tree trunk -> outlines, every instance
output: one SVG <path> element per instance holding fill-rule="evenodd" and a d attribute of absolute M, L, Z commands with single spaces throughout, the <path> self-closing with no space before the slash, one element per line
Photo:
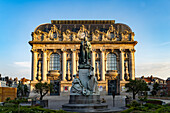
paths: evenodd
<path fill-rule="evenodd" d="M 40 96 L 40 100 L 44 99 L 43 98 L 43 96 Z"/>
<path fill-rule="evenodd" d="M 133 98 L 135 101 L 135 93 L 133 91 Z"/>

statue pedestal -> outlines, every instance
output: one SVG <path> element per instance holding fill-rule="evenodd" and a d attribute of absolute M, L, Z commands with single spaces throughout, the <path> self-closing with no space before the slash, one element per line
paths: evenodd
<path fill-rule="evenodd" d="M 79 95 L 70 95 L 69 105 L 70 104 L 100 104 L 100 95 L 91 95 L 87 96 Z"/>
<path fill-rule="evenodd" d="M 108 109 L 108 105 L 105 103 L 101 103 L 100 100 L 100 94 L 98 90 L 98 86 L 95 88 L 97 88 L 96 92 L 93 92 L 93 90 L 89 90 L 89 81 L 91 81 L 95 80 L 94 76 L 91 76 L 90 67 L 86 68 L 80 68 L 79 66 L 79 78 L 80 79 L 76 78 L 73 80 L 73 84 L 71 90 L 69 103 L 67 104 L 62 105 L 63 110 L 72 112 L 76 112 L 97 113 L 108 112 L 112 112 Z M 85 90 L 86 93 L 83 93 L 84 89 Z M 76 93 L 76 89 L 78 90 Z M 82 90 L 81 88 L 82 86 Z"/>
<path fill-rule="evenodd" d="M 90 77 L 88 77 L 90 73 L 89 70 L 90 69 L 79 69 L 79 78 L 82 84 L 86 89 L 87 87 L 88 83 L 87 85 L 89 78 Z"/>

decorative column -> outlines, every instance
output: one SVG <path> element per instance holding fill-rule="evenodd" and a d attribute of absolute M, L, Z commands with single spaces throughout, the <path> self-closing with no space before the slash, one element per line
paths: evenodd
<path fill-rule="evenodd" d="M 47 49 L 42 49 L 43 53 L 43 60 L 42 73 L 42 81 L 47 81 Z"/>
<path fill-rule="evenodd" d="M 62 53 L 63 51 L 62 56 L 62 80 L 65 81 L 66 81 L 66 52 L 67 50 L 66 49 L 62 49 Z"/>
<path fill-rule="evenodd" d="M 135 78 L 135 58 L 134 57 L 135 49 L 130 49 L 130 77 L 133 81 Z"/>
<path fill-rule="evenodd" d="M 101 80 L 104 81 L 105 81 L 105 49 L 100 49 L 101 53 Z"/>
<path fill-rule="evenodd" d="M 72 76 L 76 74 L 76 49 L 71 49 L 72 53 Z"/>
<path fill-rule="evenodd" d="M 37 60 L 38 62 L 37 58 L 38 52 L 37 54 L 37 49 L 33 49 L 31 50 L 32 54 L 32 79 L 31 77 L 32 81 L 37 81 L 36 76 L 37 78 Z"/>
<path fill-rule="evenodd" d="M 94 76 L 95 74 L 95 49 L 92 49 L 92 53 L 91 62 L 92 66 L 94 69 Z"/>
<path fill-rule="evenodd" d="M 121 53 L 120 54 L 120 80 L 123 81 L 124 81 L 124 54 L 125 50 L 124 49 L 120 49 Z"/>

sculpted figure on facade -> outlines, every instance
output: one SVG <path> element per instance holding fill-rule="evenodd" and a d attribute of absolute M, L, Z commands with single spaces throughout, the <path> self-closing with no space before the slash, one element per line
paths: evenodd
<path fill-rule="evenodd" d="M 119 31 L 114 28 L 112 24 L 110 28 L 109 26 L 109 30 L 107 31 L 107 35 L 106 33 L 108 39 L 112 41 L 119 41 Z"/>
<path fill-rule="evenodd" d="M 122 32 L 121 35 L 122 40 L 120 41 L 129 41 L 130 37 L 130 33 L 126 30 Z"/>
<path fill-rule="evenodd" d="M 88 35 L 90 32 L 86 29 L 84 25 L 83 24 L 81 28 L 80 26 L 80 29 L 77 34 L 77 38 L 78 36 L 80 40 L 82 40 L 86 37 L 88 37 Z M 87 39 L 88 41 L 88 38 Z"/>
<path fill-rule="evenodd" d="M 48 41 L 49 40 L 48 35 L 47 31 L 46 33 L 45 31 L 43 34 L 43 41 Z"/>
<path fill-rule="evenodd" d="M 108 41 L 108 40 L 105 33 L 103 31 L 101 34 L 101 39 L 102 37 L 101 41 Z"/>
<path fill-rule="evenodd" d="M 72 35 L 72 41 L 80 41 L 79 37 L 77 37 L 77 33 L 73 32 Z"/>
<path fill-rule="evenodd" d="M 95 30 L 95 32 L 92 32 L 92 41 L 99 41 L 100 37 L 100 31 L 99 30 Z"/>
<path fill-rule="evenodd" d="M 31 37 L 32 35 L 32 40 L 35 41 L 39 40 L 38 39 L 38 35 L 34 32 L 32 32 Z"/>
<path fill-rule="evenodd" d="M 134 37 L 135 35 L 133 31 L 131 34 L 131 41 L 134 41 Z"/>
<path fill-rule="evenodd" d="M 54 25 L 50 28 L 52 29 L 48 32 L 50 33 L 48 34 L 50 39 L 53 40 L 59 41 L 59 36 L 60 32 L 56 26 Z"/>
<path fill-rule="evenodd" d="M 67 29 L 66 32 L 63 32 L 63 41 L 71 41 L 72 34 L 70 30 Z"/>

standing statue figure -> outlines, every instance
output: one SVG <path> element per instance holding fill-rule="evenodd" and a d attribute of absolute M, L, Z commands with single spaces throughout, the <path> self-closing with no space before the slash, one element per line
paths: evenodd
<path fill-rule="evenodd" d="M 81 43 L 80 49 L 79 60 L 79 64 L 89 64 L 88 60 L 91 58 L 91 53 L 90 55 L 91 49 L 91 43 L 87 41 L 87 37 L 85 37 L 83 41 Z"/>

